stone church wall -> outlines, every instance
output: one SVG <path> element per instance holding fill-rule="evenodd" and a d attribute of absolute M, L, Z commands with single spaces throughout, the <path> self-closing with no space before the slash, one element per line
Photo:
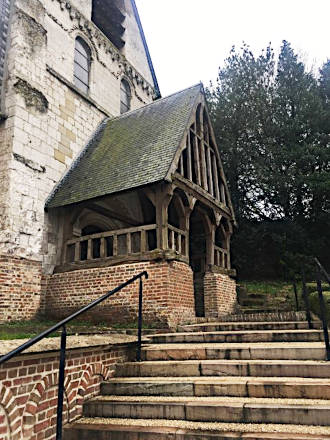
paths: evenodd
<path fill-rule="evenodd" d="M 51 275 L 47 276 L 46 313 L 58 318 L 66 316 L 141 272 L 145 270 L 149 273 L 149 279 L 144 282 L 144 297 L 143 310 L 145 322 L 159 322 L 174 328 L 178 323 L 187 322 L 195 315 L 192 270 L 186 263 L 174 261 L 163 261 L 161 262 L 147 262 L 127 264 L 103 268 L 85 269 Z M 115 295 L 92 312 L 90 318 L 98 322 L 103 321 L 116 323 L 121 322 L 130 322 L 137 319 L 138 307 L 138 281 Z"/>
<path fill-rule="evenodd" d="M 49 229 L 47 217 L 43 211 L 46 198 L 105 117 L 118 115 L 120 106 L 120 81 L 123 76 L 127 77 L 132 87 L 132 109 L 137 108 L 152 101 L 153 88 L 112 45 L 96 27 L 68 2 L 57 0 L 34 1 L 16 0 L 10 34 L 11 43 L 8 58 L 9 76 L 6 80 L 5 112 L 7 117 L 0 125 L 1 155 L 0 180 L 2 186 L 0 197 L 0 253 L 41 261 L 48 271 L 54 262 L 56 243 L 56 230 Z M 88 97 L 79 92 L 73 84 L 73 67 L 75 38 L 79 35 L 84 38 L 92 49 L 92 59 L 90 93 Z"/>

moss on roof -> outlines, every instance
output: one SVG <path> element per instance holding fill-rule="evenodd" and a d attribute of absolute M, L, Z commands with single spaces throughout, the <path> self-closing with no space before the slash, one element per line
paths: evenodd
<path fill-rule="evenodd" d="M 46 203 L 46 208 L 53 208 L 71 204 L 164 180 L 187 127 L 191 113 L 202 86 L 199 84 L 165 98 L 160 99 L 141 108 L 104 122 L 50 195 Z"/>

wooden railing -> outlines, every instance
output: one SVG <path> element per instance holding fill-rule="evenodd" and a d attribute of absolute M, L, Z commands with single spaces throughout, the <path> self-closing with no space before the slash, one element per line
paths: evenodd
<path fill-rule="evenodd" d="M 157 246 L 156 241 L 156 224 L 148 225 L 93 234 L 72 239 L 67 241 L 65 247 L 64 263 L 74 263 L 91 260 L 120 257 L 121 256 L 140 255 L 148 251 L 154 250 Z"/>
<path fill-rule="evenodd" d="M 187 256 L 187 254 L 188 232 L 179 229 L 171 225 L 168 225 L 168 248 L 175 251 L 179 254 L 185 256 Z"/>
<path fill-rule="evenodd" d="M 225 269 L 230 269 L 230 258 L 228 250 L 222 248 L 214 245 L 214 264 Z"/>

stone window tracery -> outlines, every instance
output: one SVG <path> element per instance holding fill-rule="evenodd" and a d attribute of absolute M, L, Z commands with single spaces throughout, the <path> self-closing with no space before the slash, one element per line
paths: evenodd
<path fill-rule="evenodd" d="M 74 84 L 82 91 L 88 95 L 89 87 L 90 70 L 91 62 L 91 53 L 90 49 L 88 45 L 81 37 L 77 37 L 75 42 L 74 65 Z"/>

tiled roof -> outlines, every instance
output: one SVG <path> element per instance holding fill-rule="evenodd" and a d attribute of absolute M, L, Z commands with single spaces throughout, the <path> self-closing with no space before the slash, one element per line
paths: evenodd
<path fill-rule="evenodd" d="M 103 123 L 94 136 L 50 195 L 46 203 L 46 207 L 51 208 L 67 205 L 164 180 L 185 132 L 196 100 L 203 87 L 199 84 L 165 98 L 160 99 L 139 109 L 127 113 Z"/>

